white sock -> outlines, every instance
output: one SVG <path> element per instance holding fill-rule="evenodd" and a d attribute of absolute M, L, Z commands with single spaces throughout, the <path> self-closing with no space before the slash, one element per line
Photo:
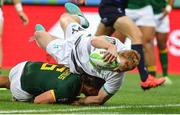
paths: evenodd
<path fill-rule="evenodd" d="M 86 21 L 84 17 L 80 16 L 78 16 L 80 20 L 80 25 L 82 25 L 86 24 Z"/>

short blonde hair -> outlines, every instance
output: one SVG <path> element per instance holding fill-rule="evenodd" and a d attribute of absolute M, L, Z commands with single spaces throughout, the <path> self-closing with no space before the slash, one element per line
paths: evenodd
<path fill-rule="evenodd" d="M 134 50 L 124 50 L 119 52 L 118 51 L 118 56 L 121 57 L 122 57 L 126 60 L 125 64 L 122 65 L 121 63 L 118 68 L 120 72 L 132 70 L 133 69 L 139 64 L 140 60 L 140 56 L 138 52 Z"/>

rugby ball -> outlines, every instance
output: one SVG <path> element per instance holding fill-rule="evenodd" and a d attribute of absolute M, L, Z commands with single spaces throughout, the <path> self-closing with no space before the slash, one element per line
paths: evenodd
<path fill-rule="evenodd" d="M 112 70 L 117 67 L 119 66 L 119 64 L 116 60 L 111 63 L 106 62 L 104 61 L 103 56 L 105 55 L 106 51 L 105 49 L 99 49 L 97 48 L 93 50 L 90 55 L 90 62 L 95 68 L 100 69 L 105 69 Z"/>

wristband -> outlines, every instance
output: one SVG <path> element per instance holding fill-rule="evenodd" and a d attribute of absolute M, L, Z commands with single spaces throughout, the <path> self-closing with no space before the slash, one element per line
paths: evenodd
<path fill-rule="evenodd" d="M 168 13 L 171 12 L 172 8 L 172 6 L 168 4 L 165 8 L 165 9 Z"/>
<path fill-rule="evenodd" d="M 15 8 L 18 12 L 23 11 L 22 4 L 21 3 L 17 3 L 16 5 L 15 3 Z"/>

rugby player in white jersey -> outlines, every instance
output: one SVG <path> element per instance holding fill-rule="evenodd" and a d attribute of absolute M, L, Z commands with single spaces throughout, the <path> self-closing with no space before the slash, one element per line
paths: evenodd
<path fill-rule="evenodd" d="M 136 67 L 139 63 L 140 58 L 138 53 L 136 51 L 126 48 L 128 47 L 115 38 L 111 38 L 107 36 L 93 36 L 83 28 L 88 28 L 88 21 L 80 11 L 78 15 L 76 13 L 73 15 L 66 13 L 61 16 L 60 21 L 61 26 L 64 31 L 65 35 L 65 40 L 55 38 L 48 34 L 45 30 L 42 25 L 36 25 L 35 39 L 39 46 L 47 51 L 50 55 L 54 57 L 58 64 L 63 64 L 70 68 L 70 72 L 81 74 L 86 73 L 90 75 L 98 77 L 104 79 L 106 82 L 100 90 L 97 96 L 89 96 L 81 99 L 76 103 L 81 104 L 101 104 L 105 103 L 109 99 L 110 99 L 112 95 L 116 93 L 121 86 L 123 81 L 125 71 L 131 70 Z M 98 69 L 92 66 L 89 62 L 89 56 L 91 52 L 95 48 L 100 48 L 107 49 L 107 52 L 104 57 L 104 60 L 110 63 L 119 58 L 121 61 L 120 66 L 112 70 L 104 70 Z M 65 6 L 67 10 L 71 10 L 68 3 Z M 108 38 L 111 42 L 107 41 Z"/>

